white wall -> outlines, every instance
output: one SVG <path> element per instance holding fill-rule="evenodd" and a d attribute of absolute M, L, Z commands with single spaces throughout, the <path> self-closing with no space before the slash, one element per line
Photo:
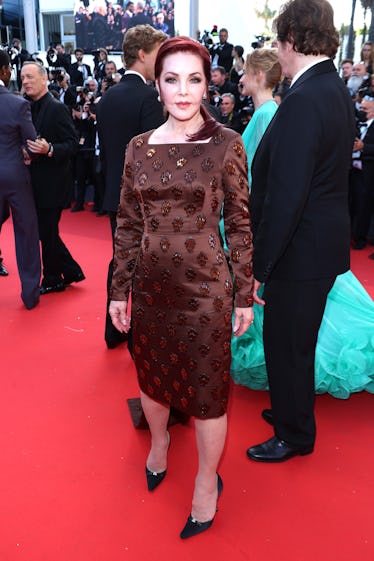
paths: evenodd
<path fill-rule="evenodd" d="M 74 8 L 74 0 L 39 0 L 39 8 L 40 12 L 73 12 Z"/>

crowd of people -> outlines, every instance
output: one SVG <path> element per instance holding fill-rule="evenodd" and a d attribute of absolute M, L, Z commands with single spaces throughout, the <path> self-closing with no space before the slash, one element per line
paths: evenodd
<path fill-rule="evenodd" d="M 40 295 L 64 291 L 71 283 L 84 281 L 84 273 L 59 236 L 61 210 L 84 211 L 87 185 L 94 185 L 94 211 L 109 216 L 114 254 L 108 269 L 105 340 L 109 349 L 127 342 L 137 370 L 143 421 L 150 428 L 151 444 L 144 468 L 148 490 L 152 492 L 166 479 L 170 415 L 195 419 L 198 464 L 190 514 L 179 536 L 185 540 L 211 528 L 223 485 L 218 469 L 226 437 L 230 376 L 247 387 L 269 387 L 271 407 L 262 413 L 275 432 L 270 439 L 247 449 L 248 459 L 272 464 L 312 453 L 315 445 L 314 397 L 316 388 L 343 397 L 364 389 L 373 390 L 373 302 L 349 270 L 350 247 L 360 250 L 370 241 L 370 223 L 373 214 L 374 156 L 374 97 L 372 93 L 373 45 L 365 43 L 359 63 L 343 60 L 340 78 L 333 62 L 339 43 L 330 4 L 325 0 L 288 0 L 274 22 L 277 48 L 256 48 L 243 60 L 244 47 L 229 44 L 227 28 L 218 31 L 218 43 L 209 46 L 187 37 L 169 37 L 168 30 L 143 19 L 174 7 L 172 2 L 137 2 L 123 39 L 123 68 L 118 70 L 103 46 L 99 47 L 93 68 L 83 61 L 85 42 L 77 47 L 73 64 L 60 43 L 47 52 L 48 69 L 35 60 L 24 60 L 19 71 L 22 96 L 9 93 L 10 59 L 4 50 L 0 56 L 0 117 L 0 225 L 12 213 L 23 302 L 29 310 L 37 305 Z M 123 14 L 123 7 L 104 3 L 107 10 Z M 42 282 L 40 278 L 39 239 L 41 243 Z M 96 13 L 100 15 L 100 1 L 95 2 Z M 8 274 L 1 260 L 0 274 Z"/>
<path fill-rule="evenodd" d="M 108 50 L 121 52 L 124 35 L 128 29 L 140 24 L 148 24 L 170 36 L 174 36 L 174 0 L 157 0 L 107 2 L 103 0 L 90 0 L 85 2 L 80 1 L 76 3 L 75 18 L 76 40 L 78 45 L 89 51 L 104 47 Z"/>

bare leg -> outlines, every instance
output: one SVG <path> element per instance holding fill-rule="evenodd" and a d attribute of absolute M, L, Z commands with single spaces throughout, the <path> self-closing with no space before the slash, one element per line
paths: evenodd
<path fill-rule="evenodd" d="M 195 486 L 192 504 L 191 516 L 201 522 L 205 522 L 212 519 L 216 513 L 217 491 L 217 478 L 216 474 L 219 461 L 224 447 L 227 429 L 227 418 L 226 414 L 218 418 L 202 420 L 200 419 L 195 419 L 195 428 L 199 462 L 198 471 L 195 482 Z"/>
<path fill-rule="evenodd" d="M 140 394 L 142 406 L 144 413 L 150 428 L 151 438 L 151 449 L 148 456 L 146 464 L 147 467 L 150 471 L 159 473 L 165 470 L 167 466 L 167 454 L 169 443 L 169 436 L 167 430 L 167 425 L 169 417 L 170 409 L 152 399 L 141 391 Z"/>

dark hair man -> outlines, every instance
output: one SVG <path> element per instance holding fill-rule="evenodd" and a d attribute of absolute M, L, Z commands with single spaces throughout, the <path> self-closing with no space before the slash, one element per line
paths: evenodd
<path fill-rule="evenodd" d="M 84 50 L 81 48 L 76 48 L 74 52 L 76 59 L 75 63 L 71 64 L 70 69 L 70 80 L 72 86 L 82 86 L 89 77 L 92 76 L 92 72 L 90 66 L 84 63 L 83 64 Z"/>
<path fill-rule="evenodd" d="M 32 309 L 39 303 L 40 257 L 38 227 L 29 169 L 25 164 L 22 148 L 24 148 L 28 139 L 35 140 L 36 132 L 31 120 L 30 104 L 20 96 L 9 93 L 7 89 L 10 81 L 11 71 L 9 56 L 5 51 L 0 50 L 0 215 L 0 229 L 4 221 L 9 215 L 9 206 L 12 211 L 12 215 L 16 249 L 17 264 L 22 287 L 21 297 L 27 309 Z M 3 270 L 7 272 L 0 261 L 0 274 L 4 276 Z"/>
<path fill-rule="evenodd" d="M 227 41 L 228 37 L 228 33 L 227 29 L 223 28 L 219 32 L 219 43 L 211 47 L 209 51 L 210 51 L 212 62 L 212 66 L 221 66 L 225 68 L 225 72 L 229 73 L 233 65 L 233 57 L 232 55 L 233 45 Z"/>
<path fill-rule="evenodd" d="M 127 29 L 129 29 L 138 25 L 151 25 L 152 23 L 150 16 L 148 16 L 144 9 L 144 2 L 142 1 L 137 1 L 135 7 L 135 13 L 131 19 L 129 20 Z"/>
<path fill-rule="evenodd" d="M 29 150 L 39 156 L 31 164 L 31 176 L 38 218 L 39 234 L 42 247 L 43 277 L 40 289 L 41 295 L 64 291 L 65 287 L 73 282 L 80 282 L 85 278 L 81 268 L 73 258 L 61 239 L 59 233 L 59 223 L 63 209 L 69 206 L 72 194 L 72 177 L 71 160 L 78 148 L 78 139 L 70 113 L 67 107 L 51 95 L 47 87 L 47 73 L 44 67 L 35 62 L 26 62 L 23 66 L 21 73 L 23 87 L 27 97 L 33 101 L 32 108 L 32 119 L 38 135 L 36 141 L 28 141 Z"/>
<path fill-rule="evenodd" d="M 250 459 L 266 462 L 280 462 L 295 456 L 313 452 L 316 432 L 314 413 L 314 363 L 316 342 L 328 294 L 337 276 L 349 269 L 350 240 L 350 224 L 348 208 L 348 179 L 355 128 L 352 103 L 348 92 L 331 59 L 335 56 L 340 39 L 334 27 L 332 6 L 325 0 L 291 0 L 284 5 L 275 21 L 278 43 L 278 54 L 284 75 L 292 79 L 291 86 L 259 146 L 252 165 L 251 211 L 254 236 L 254 260 L 255 292 L 264 282 L 264 346 L 272 409 L 263 411 L 264 419 L 273 424 L 275 435 L 267 441 L 246 451 Z"/>

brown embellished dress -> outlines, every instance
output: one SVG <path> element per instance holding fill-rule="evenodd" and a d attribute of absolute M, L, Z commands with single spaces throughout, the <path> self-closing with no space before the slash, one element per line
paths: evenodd
<path fill-rule="evenodd" d="M 252 241 L 249 219 L 246 156 L 240 135 L 223 127 L 209 142 L 174 144 L 149 144 L 152 131 L 133 138 L 127 150 L 115 241 L 114 273 L 111 294 L 112 300 L 125 300 L 132 291 L 132 319 L 135 361 L 140 388 L 151 398 L 199 418 L 214 418 L 226 413 L 230 376 L 230 353 L 232 306 L 247 307 L 253 304 Z M 219 222 L 222 203 L 227 241 L 230 249 L 230 270 L 222 248 L 219 231 Z"/>

